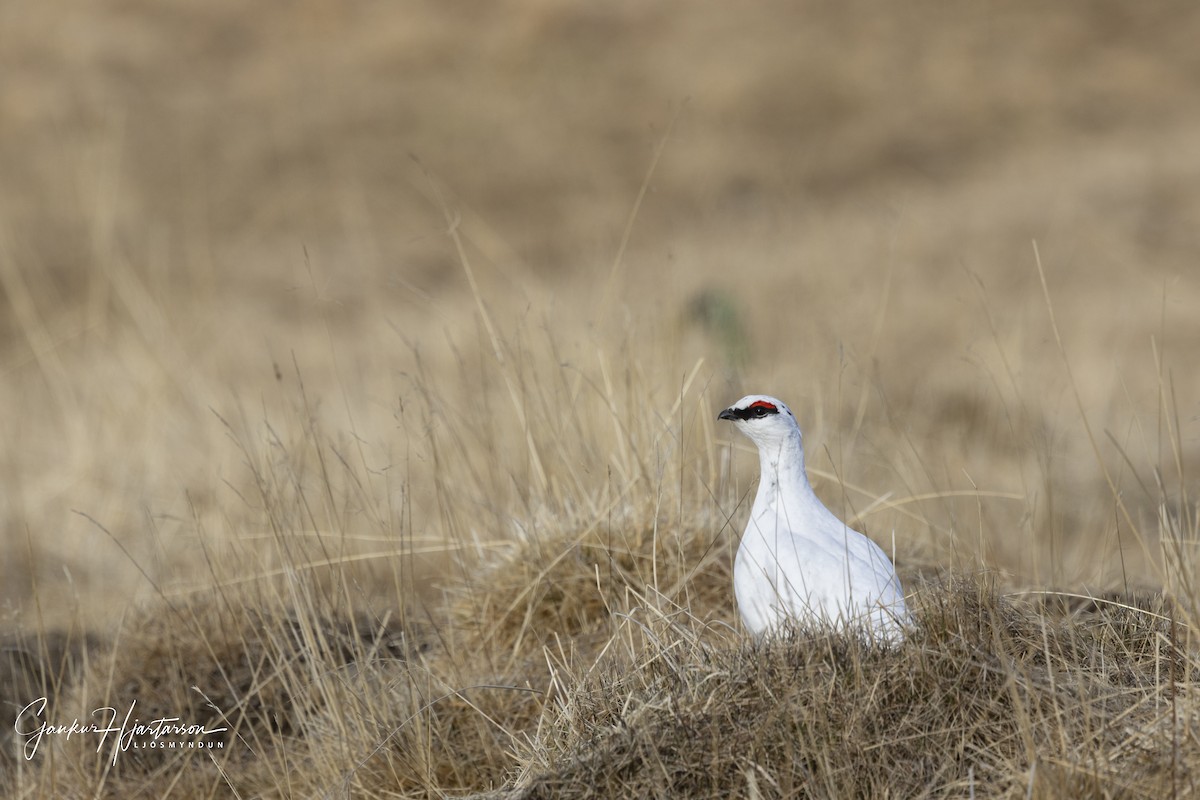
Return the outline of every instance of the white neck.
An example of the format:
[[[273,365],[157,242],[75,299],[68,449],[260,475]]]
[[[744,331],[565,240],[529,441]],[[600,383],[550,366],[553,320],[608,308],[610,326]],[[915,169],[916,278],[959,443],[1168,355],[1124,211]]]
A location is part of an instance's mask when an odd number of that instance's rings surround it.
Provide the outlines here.
[[[801,435],[798,429],[792,429],[780,440],[759,443],[760,469],[760,482],[751,515],[755,519],[768,512],[778,513],[782,510],[789,515],[811,516],[822,512],[829,514],[814,493],[806,475]]]

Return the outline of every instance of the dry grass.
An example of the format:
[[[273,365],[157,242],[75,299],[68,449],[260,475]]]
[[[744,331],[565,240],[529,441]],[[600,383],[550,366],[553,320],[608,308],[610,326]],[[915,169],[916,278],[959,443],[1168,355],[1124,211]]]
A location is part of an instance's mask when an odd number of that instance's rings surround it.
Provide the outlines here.
[[[1166,796],[1192,790],[1200,767],[1193,754],[1199,711],[1190,693],[1198,675],[1185,545],[1170,529],[1130,532],[1141,547],[1159,541],[1162,591],[1012,591],[1017,582],[992,571],[944,567],[928,520],[917,517],[897,532],[897,556],[919,625],[903,645],[889,650],[807,629],[759,646],[742,637],[730,597],[730,562],[747,490],[730,468],[731,450],[714,442],[713,401],[691,373],[670,398],[634,359],[618,383],[603,367],[573,384],[534,353],[555,343],[552,335],[490,339],[497,349],[461,373],[480,381],[477,400],[553,424],[525,427],[470,415],[427,383],[405,413],[423,421],[428,437],[413,458],[434,466],[401,486],[405,498],[428,496],[451,556],[425,591],[412,589],[421,542],[405,531],[413,516],[370,513],[372,476],[318,427],[295,425],[293,443],[267,436],[257,447],[226,423],[247,466],[244,519],[270,535],[206,545],[207,589],[163,590],[83,653],[81,676],[51,694],[53,707],[85,710],[136,702],[138,718],[173,716],[226,731],[208,736],[219,750],[102,752],[88,738],[51,742],[30,766],[10,755],[12,791],[87,797],[466,796],[523,797]],[[865,521],[876,504],[905,508],[903,497],[857,504]],[[391,551],[360,553],[361,540],[391,542]],[[638,414],[644,397],[661,413]],[[490,454],[523,454],[505,465]]]
[[[869,2],[769,2],[733,13],[719,5],[635,4],[592,10],[530,0],[487,6],[296,3],[261,18],[232,3],[68,2],[0,8],[0,441],[0,706],[11,711],[45,695],[47,721],[64,724],[101,706],[221,728],[219,749],[96,751],[97,736],[49,737],[27,761],[12,725],[0,719],[0,793],[13,797],[1177,797],[1195,793],[1200,760],[1196,649],[1200,361],[1198,246],[1200,108],[1192,105],[1200,15],[1182,1],[1132,10],[1110,1],[1052,9],[1036,3],[887,10]],[[892,651],[804,630],[763,646],[743,639],[732,600],[729,570],[753,485],[754,456],[714,422],[715,410],[748,391],[771,391],[798,411],[818,494],[894,554],[920,626]]]

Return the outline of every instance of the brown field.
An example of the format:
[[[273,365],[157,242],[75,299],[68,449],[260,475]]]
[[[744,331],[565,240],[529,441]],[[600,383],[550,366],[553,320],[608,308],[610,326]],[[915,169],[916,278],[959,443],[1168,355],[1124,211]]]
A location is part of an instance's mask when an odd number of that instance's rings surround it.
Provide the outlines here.
[[[1200,13],[1189,3],[805,3],[302,2],[60,2],[0,4],[0,788],[6,797],[571,797],[1187,797],[1200,784],[1200,657],[1190,634],[1200,622],[1200,48]],[[786,398],[802,423],[813,484],[829,506],[893,552],[920,627],[895,651],[808,631],[760,646],[740,634],[728,575],[758,468],[750,446],[714,420],[717,410],[750,391]],[[225,728],[218,749],[110,751],[115,737],[48,735],[32,754],[16,712],[45,696],[45,721],[64,725],[101,707]]]

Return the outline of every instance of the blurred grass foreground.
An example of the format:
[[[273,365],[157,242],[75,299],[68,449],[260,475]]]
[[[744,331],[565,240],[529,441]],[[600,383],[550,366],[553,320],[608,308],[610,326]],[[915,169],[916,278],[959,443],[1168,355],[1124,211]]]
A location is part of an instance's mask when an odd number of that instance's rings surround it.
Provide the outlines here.
[[[0,6],[0,709],[0,794],[9,797],[580,797],[1178,797],[1195,793],[1200,767],[1197,643],[1200,440],[1200,136],[1200,13],[1186,2],[879,6],[866,3],[658,4],[300,2],[286,5],[68,1]],[[814,487],[829,507],[893,553],[919,628],[892,651],[808,629],[755,645],[739,629],[729,567],[754,489],[755,454],[714,423],[718,408],[758,390],[785,398],[800,418]]]

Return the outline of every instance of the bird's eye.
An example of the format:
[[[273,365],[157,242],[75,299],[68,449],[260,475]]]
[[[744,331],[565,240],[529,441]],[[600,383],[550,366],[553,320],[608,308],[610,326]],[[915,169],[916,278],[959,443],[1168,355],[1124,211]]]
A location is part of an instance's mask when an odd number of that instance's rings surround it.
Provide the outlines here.
[[[760,418],[766,416],[767,411],[763,406],[758,406],[753,408],[753,412],[755,416]]]

